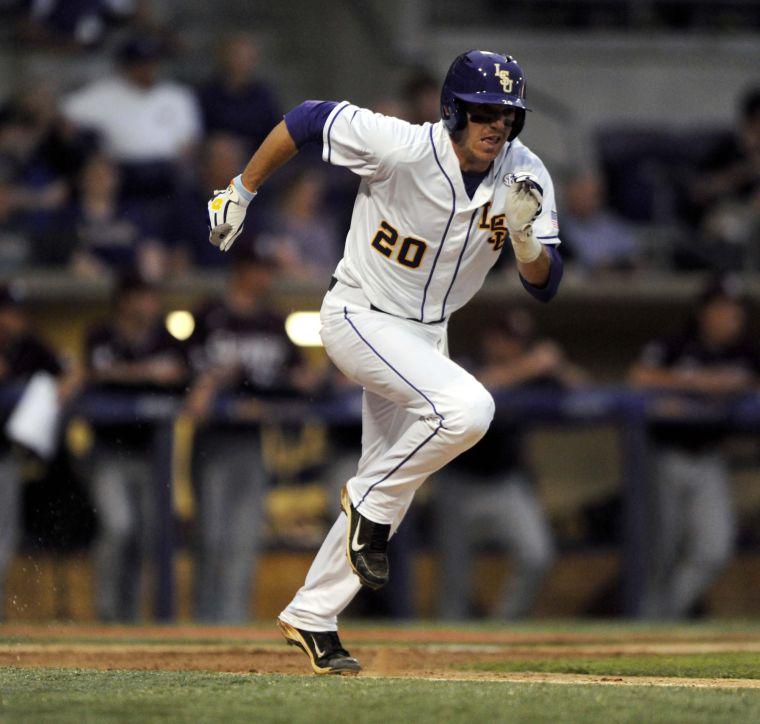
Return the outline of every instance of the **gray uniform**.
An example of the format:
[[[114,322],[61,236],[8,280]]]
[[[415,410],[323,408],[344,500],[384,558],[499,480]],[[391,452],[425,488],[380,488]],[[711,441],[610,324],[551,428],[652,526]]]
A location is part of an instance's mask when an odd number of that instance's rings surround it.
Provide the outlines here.
[[[532,485],[520,467],[518,431],[496,419],[480,443],[437,474],[435,480],[436,541],[440,564],[440,613],[444,618],[461,619],[470,615],[474,555],[479,545],[488,542],[509,553],[512,562],[511,573],[497,594],[490,615],[498,618],[517,619],[529,613],[539,587],[554,557],[553,539],[546,517]]]
[[[689,614],[733,553],[736,534],[736,525],[727,465],[719,446],[728,431],[719,423],[704,425],[682,423],[655,426],[652,431],[655,455],[650,504],[651,565],[643,597],[643,614],[655,618],[678,618]],[[733,369],[757,373],[759,359],[754,349],[741,339],[723,348],[707,347],[696,333],[692,332],[679,338],[654,342],[647,346],[642,355],[641,364],[658,369]]]
[[[657,451],[652,523],[654,527],[653,541],[655,552],[651,581],[644,602],[644,615],[666,618],[686,616],[729,559],[733,551],[736,525],[727,465],[719,451],[691,452],[673,447],[662,447]]]
[[[107,621],[121,620],[132,621],[139,617],[143,563],[154,551],[154,522],[156,514],[157,488],[153,473],[153,428],[142,423],[132,422],[115,425],[101,426],[96,429],[96,442],[88,463],[88,477],[98,524],[94,547],[95,603],[98,617]],[[139,343],[124,340],[113,324],[106,324],[91,330],[86,342],[86,356],[90,370],[95,374],[105,374],[120,364],[167,359],[181,364],[184,360],[184,353],[179,345],[158,321]],[[173,385],[133,384],[114,380],[107,385],[109,390],[132,395],[176,391]]]
[[[254,576],[263,525],[267,475],[263,464],[258,429],[205,432],[196,455],[196,473],[199,519],[198,563],[195,578],[196,614],[199,619],[212,622],[241,622],[250,617],[251,583]]]
[[[149,450],[130,447],[125,448],[112,443],[100,442],[91,459],[90,485],[92,500],[98,520],[98,533],[94,544],[95,602],[98,617],[105,621],[135,621],[140,613],[142,562],[150,558],[154,549],[155,490],[151,466],[152,460]]]
[[[213,423],[196,431],[195,446],[194,481],[197,490],[199,522],[195,584],[197,617],[205,621],[234,623],[247,620],[251,613],[251,585],[260,546],[268,481],[261,454],[260,432],[258,426],[221,425]],[[229,384],[225,390],[228,394],[255,399],[291,394],[290,373],[299,360],[296,350],[284,333],[284,319],[268,310],[251,310],[250,314],[235,312],[221,300],[211,303],[197,315],[196,331],[190,342],[195,366],[200,373],[209,370],[227,370]]]

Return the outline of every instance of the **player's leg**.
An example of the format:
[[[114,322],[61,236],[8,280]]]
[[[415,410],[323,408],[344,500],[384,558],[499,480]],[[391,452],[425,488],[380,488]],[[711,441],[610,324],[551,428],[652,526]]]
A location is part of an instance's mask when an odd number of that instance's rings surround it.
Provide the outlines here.
[[[683,554],[673,576],[671,615],[678,618],[687,615],[729,559],[733,549],[736,528],[727,466],[719,453],[695,455],[692,460],[689,493],[684,512],[686,523]]]
[[[266,484],[266,474],[264,469],[258,431],[231,434],[224,447],[224,453],[229,481],[229,489],[226,542],[223,546],[226,565],[221,577],[218,595],[219,614],[218,620],[226,622],[242,622],[250,618],[251,584],[255,574],[264,515],[264,499]]]
[[[136,522],[136,511],[130,489],[129,473],[125,467],[123,455],[109,446],[100,446],[94,456],[92,468],[92,492],[93,502],[98,514],[98,534],[94,546],[96,585],[96,607],[99,617],[104,620],[117,620],[121,618],[123,586],[128,549],[133,540]]]
[[[319,550],[308,572],[304,585],[279,617],[294,627],[310,631],[337,631],[337,618],[358,592],[361,586],[347,559],[345,546],[347,519],[345,513],[340,513]],[[359,466],[371,464],[374,459],[381,456],[415,420],[393,402],[371,392],[364,391],[362,409],[362,454]],[[409,504],[397,514],[391,529],[391,535],[396,532]]]
[[[392,504],[385,509],[385,522],[390,518],[391,533],[397,528],[412,501],[415,491],[432,470],[437,470],[462,450],[462,440],[452,442],[444,435],[434,440],[439,420],[430,421],[427,399],[443,397],[446,387],[472,393],[469,402],[479,398],[485,406],[477,433],[468,437],[471,445],[482,434],[492,414],[492,400],[476,380],[436,350],[442,336],[430,334],[421,340],[388,315],[373,313],[368,318],[384,318],[376,331],[382,342],[398,350],[403,366],[420,365],[415,376],[428,378],[419,383],[428,391],[420,393],[416,385],[410,386],[406,375],[382,362],[378,366],[376,353],[349,329],[349,350],[341,353],[341,359],[354,359],[343,371],[382,390],[385,394],[374,391],[366,384],[362,442],[363,452],[357,476],[350,481],[384,478],[391,484],[396,482],[390,471],[406,476],[404,482],[385,494]],[[338,615],[353,598],[361,585],[346,560],[346,517],[340,515],[324,542],[310,570],[305,584],[282,614],[283,620],[305,630],[336,630]],[[451,396],[440,405],[446,411],[455,404]],[[365,374],[359,370],[363,358],[373,373]],[[394,335],[394,325],[401,325],[401,334]],[[461,430],[456,420],[451,425],[456,432]],[[399,405],[398,398],[407,401],[408,406]],[[421,398],[422,411],[415,409]],[[407,463],[411,471],[400,470]]]
[[[445,329],[422,325],[358,307],[331,305],[323,315],[323,341],[332,359],[346,374],[368,390],[395,403],[415,418],[397,441],[381,454],[360,466],[359,474],[347,483],[351,502],[362,515],[375,523],[389,524],[394,521],[399,510],[407,507],[415,491],[427,477],[480,439],[490,424],[494,409],[493,398],[476,379],[441,353],[445,343]]]
[[[484,388],[471,376],[444,356],[445,330],[438,327],[428,327],[370,310],[366,300],[346,300],[328,295],[322,309],[322,337],[329,355],[340,369],[375,397],[370,397],[390,419],[395,419],[400,433],[391,445],[388,430],[380,434],[381,443],[371,433],[363,436],[364,455],[360,464],[362,476],[349,480],[350,507],[363,504],[375,488],[382,499],[375,502],[373,512],[361,511],[371,523],[385,525],[391,533],[398,526],[420,484],[457,454],[473,444],[484,434],[493,416],[493,400]],[[307,631],[336,631],[338,615],[358,591],[359,582],[346,561],[347,519],[340,515],[321,548],[307,577],[307,582],[281,616],[284,625]],[[389,403],[401,408],[405,414],[396,414]],[[285,634],[291,642],[299,633]]]
[[[380,588],[389,580],[387,543],[390,527],[399,512],[406,510],[416,490],[428,476],[482,437],[491,421],[494,407],[492,397],[476,379],[445,356],[446,331],[440,325],[429,327],[366,309],[345,306],[323,316],[323,340],[332,359],[365,388],[394,402],[415,418],[398,440],[348,482],[340,500],[348,518],[346,549],[352,568],[365,586]]]
[[[521,618],[529,613],[539,588],[554,557],[553,538],[544,512],[532,486],[517,472],[492,488],[494,497],[490,500],[490,508],[496,536],[511,553],[513,561],[512,572],[494,606],[493,615],[500,618],[511,619]]]
[[[223,569],[226,563],[224,547],[228,522],[231,476],[228,472],[222,444],[223,432],[206,430],[203,437],[203,444],[196,447],[194,464],[195,468],[193,476],[197,487],[198,515],[198,533],[197,556],[195,568],[195,616],[201,620],[211,622],[218,620],[219,608],[219,591],[223,575]]]
[[[155,549],[150,543],[154,528],[150,527],[151,514],[155,507],[155,490],[152,460],[150,454],[143,451],[133,450],[131,455],[121,460],[120,465],[125,485],[125,491],[131,513],[132,526],[131,531],[124,543],[121,573],[119,584],[119,620],[132,621],[139,619],[141,603],[143,564],[146,555],[152,556]]]
[[[682,541],[684,517],[683,513],[684,493],[691,471],[687,458],[681,451],[670,448],[658,448],[655,454],[655,473],[651,482],[651,505],[649,523],[652,568],[646,581],[642,609],[643,615],[649,618],[663,618],[669,616],[672,605],[672,578],[677,562]]]

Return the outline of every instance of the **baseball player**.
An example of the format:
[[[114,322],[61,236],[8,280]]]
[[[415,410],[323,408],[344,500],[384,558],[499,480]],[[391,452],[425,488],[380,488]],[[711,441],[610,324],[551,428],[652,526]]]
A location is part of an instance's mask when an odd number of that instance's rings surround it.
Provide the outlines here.
[[[326,537],[300,589],[277,621],[287,641],[304,649],[317,674],[356,674],[362,667],[343,647],[337,634],[337,617],[363,585],[376,590],[389,580],[387,544],[403,518],[418,488],[426,478],[482,438],[494,414],[494,399],[474,377],[447,357],[447,319],[474,295],[505,246],[511,245],[523,286],[539,300],[548,301],[556,292],[562,273],[553,184],[541,160],[517,139],[526,119],[525,80],[522,69],[510,55],[471,50],[455,58],[442,85],[440,122],[415,125],[344,102],[308,101],[289,111],[264,141],[241,174],[209,201],[210,240],[226,252],[242,230],[247,208],[262,183],[309,141],[321,141],[324,161],[349,168],[361,178],[343,256],[336,269],[321,309],[321,336],[328,355],[346,375],[364,387],[362,452],[357,472],[341,490],[342,512]]]

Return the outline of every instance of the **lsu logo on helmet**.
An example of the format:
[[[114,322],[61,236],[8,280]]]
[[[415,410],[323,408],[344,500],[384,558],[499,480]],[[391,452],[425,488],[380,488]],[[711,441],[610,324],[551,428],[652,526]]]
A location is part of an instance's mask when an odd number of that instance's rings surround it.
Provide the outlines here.
[[[495,63],[495,74],[498,78],[504,92],[507,93],[511,93],[514,85],[513,81],[510,77],[508,70],[500,68],[501,63]]]

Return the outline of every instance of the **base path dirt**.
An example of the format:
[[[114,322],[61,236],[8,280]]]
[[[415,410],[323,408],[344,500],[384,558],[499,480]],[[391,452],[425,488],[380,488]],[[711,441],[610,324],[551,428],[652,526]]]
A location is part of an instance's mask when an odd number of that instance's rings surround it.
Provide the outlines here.
[[[740,651],[760,652],[760,632],[711,632],[691,635],[683,632],[618,632],[607,634],[579,634],[445,629],[348,629],[341,633],[345,643],[364,666],[363,677],[393,677],[421,679],[581,684],[676,686],[735,688],[760,688],[760,680],[747,679],[616,676],[524,672],[498,673],[461,670],[475,665],[507,661],[588,657],[714,653]],[[42,626],[0,625],[0,667],[31,667],[154,670],[181,670],[265,674],[306,674],[311,671],[302,652],[286,646],[273,627],[136,626],[132,627]]]

